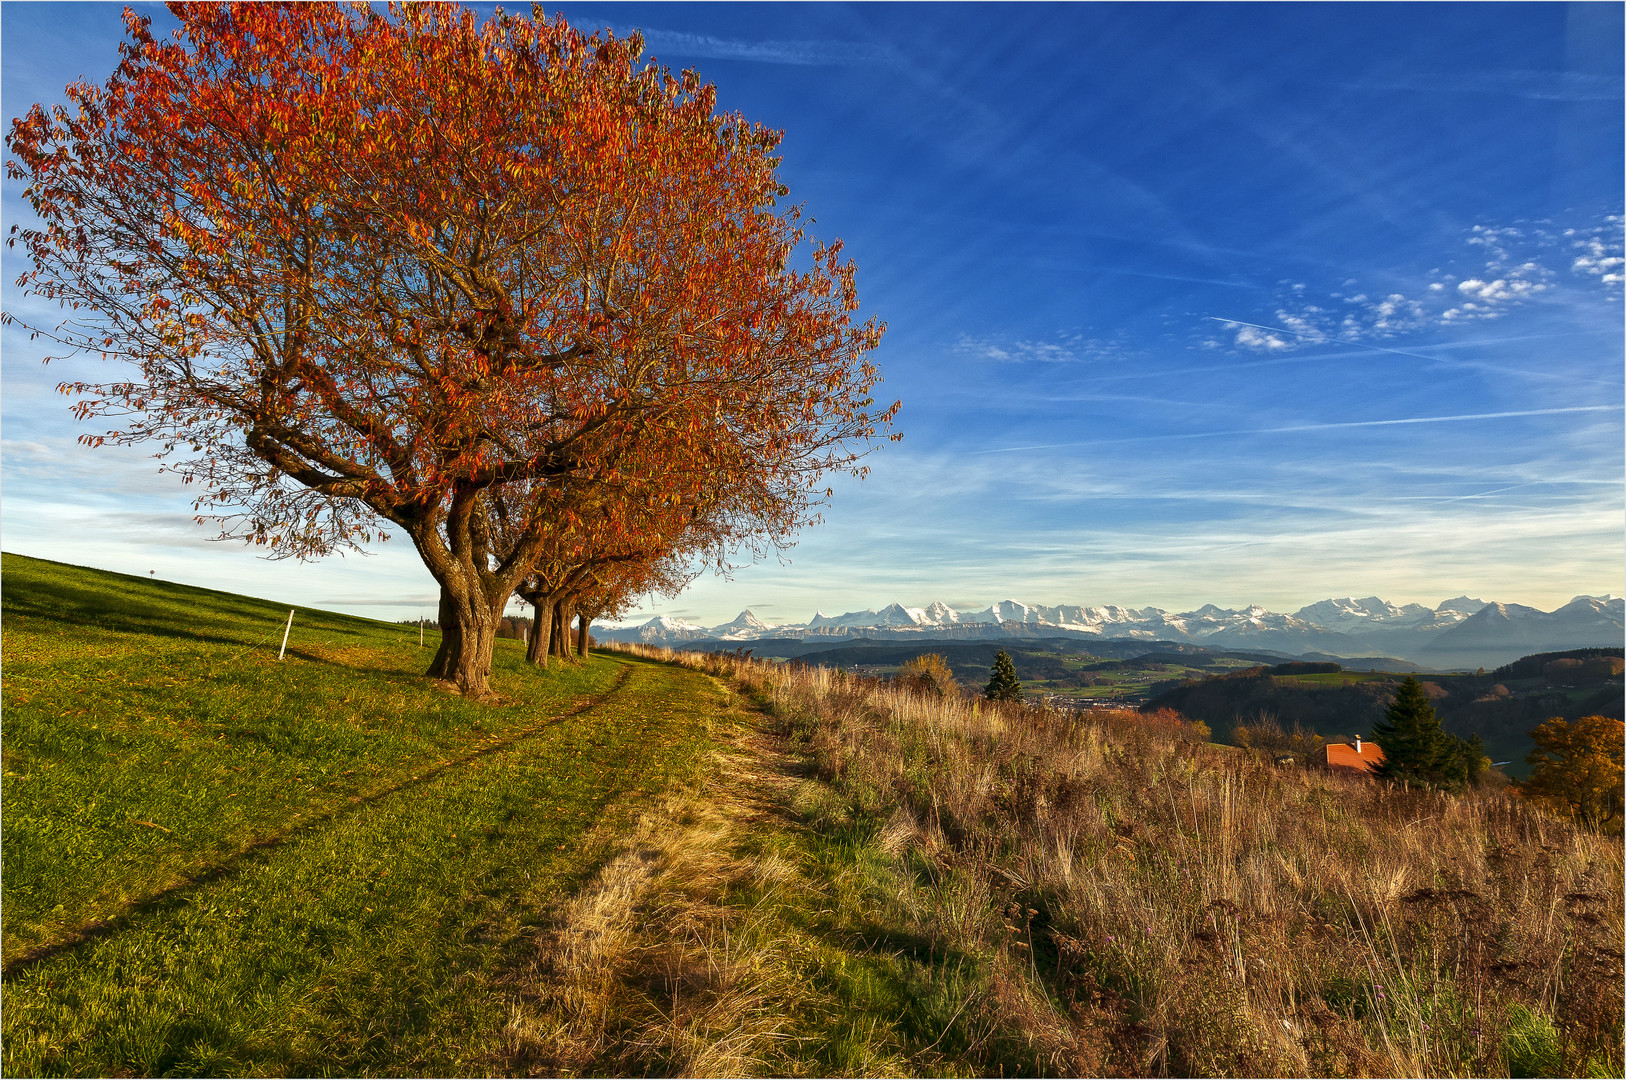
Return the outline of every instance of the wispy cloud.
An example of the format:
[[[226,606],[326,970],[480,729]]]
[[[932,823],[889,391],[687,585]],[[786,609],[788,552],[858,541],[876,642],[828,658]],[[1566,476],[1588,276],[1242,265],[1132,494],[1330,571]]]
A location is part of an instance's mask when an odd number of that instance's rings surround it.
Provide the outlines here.
[[[1047,339],[1000,340],[963,335],[954,346],[954,352],[958,355],[1000,363],[1068,363],[1082,361],[1105,361],[1123,359],[1124,347],[1116,342],[1088,336],[1080,332],[1064,332]]]
[[[1520,97],[1533,100],[1578,102],[1589,101],[1619,102],[1623,94],[1623,82],[1621,76],[1580,72],[1520,69],[1516,70],[1442,73],[1420,72],[1399,72],[1340,84],[1343,89],[1380,92],[1413,91],[1464,94],[1485,94]]]
[[[645,27],[641,29],[647,52],[663,59],[670,57],[737,60],[780,65],[854,67],[898,64],[901,56],[889,46],[868,42],[824,40],[740,40]],[[631,32],[617,27],[617,33]]]

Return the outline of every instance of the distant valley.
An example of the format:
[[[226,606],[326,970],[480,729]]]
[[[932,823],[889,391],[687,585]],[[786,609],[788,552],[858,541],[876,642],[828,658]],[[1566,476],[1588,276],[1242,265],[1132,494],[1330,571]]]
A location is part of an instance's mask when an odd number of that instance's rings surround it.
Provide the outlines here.
[[[818,612],[805,623],[773,625],[746,611],[726,624],[708,627],[664,616],[633,626],[595,628],[595,638],[668,645],[796,642],[830,649],[846,639],[907,643],[926,640],[961,641],[1048,638],[1196,645],[1218,650],[1247,650],[1290,658],[1400,660],[1432,670],[1466,670],[1495,667],[1533,653],[1596,646],[1620,646],[1626,639],[1626,604],[1618,597],[1579,596],[1553,611],[1458,596],[1430,608],[1420,604],[1395,605],[1375,597],[1322,600],[1285,615],[1257,606],[1230,610],[1210,604],[1189,612],[1172,613],[1153,607],[1031,605],[1008,599],[981,610],[960,611],[940,602],[921,608],[897,604],[834,616]]]

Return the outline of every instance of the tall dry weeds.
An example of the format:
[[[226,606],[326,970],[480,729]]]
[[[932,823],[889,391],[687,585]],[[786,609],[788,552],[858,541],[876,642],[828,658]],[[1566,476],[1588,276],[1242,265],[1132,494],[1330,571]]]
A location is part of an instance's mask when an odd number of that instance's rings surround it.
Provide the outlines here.
[[[1132,1075],[1620,1075],[1622,1066],[1622,853],[1619,843],[1583,832],[1500,795],[1456,797],[1319,772],[1278,769],[1249,756],[1209,748],[1168,718],[1153,724],[1137,713],[1075,714],[916,694],[824,669],[640,648],[636,650],[733,679],[776,717],[844,805],[846,828],[860,827],[900,882],[898,897],[877,907],[939,955],[987,957],[990,974],[971,1010],[989,1040],[1027,1039],[1034,1070]],[[995,1060],[960,1046],[965,1067]]]

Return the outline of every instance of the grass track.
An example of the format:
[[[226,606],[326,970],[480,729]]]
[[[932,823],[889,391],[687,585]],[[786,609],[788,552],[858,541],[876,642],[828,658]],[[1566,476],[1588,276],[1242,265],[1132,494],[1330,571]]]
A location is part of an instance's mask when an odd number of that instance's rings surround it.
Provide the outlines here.
[[[496,703],[471,703],[435,688],[417,673],[428,657],[405,629],[317,612],[297,612],[289,659],[279,664],[260,639],[287,609],[255,600],[5,556],[6,672],[4,820],[5,1066],[7,1075],[481,1073],[507,1018],[501,976],[524,934],[596,867],[642,797],[691,772],[724,696],[709,678],[660,664],[597,657],[583,667],[545,673],[526,668],[516,650],[499,654],[494,682],[509,697]]]

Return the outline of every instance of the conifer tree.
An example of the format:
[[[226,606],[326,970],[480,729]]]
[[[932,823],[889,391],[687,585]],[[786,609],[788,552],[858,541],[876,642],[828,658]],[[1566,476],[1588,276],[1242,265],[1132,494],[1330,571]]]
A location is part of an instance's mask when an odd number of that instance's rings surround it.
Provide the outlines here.
[[[1004,650],[998,650],[992,668],[990,679],[983,694],[988,700],[1021,702],[1023,698],[1023,691],[1012,660]]]
[[[1386,710],[1384,720],[1374,724],[1371,739],[1381,747],[1384,759],[1376,771],[1385,778],[1433,787],[1453,786],[1447,774],[1453,757],[1448,736],[1444,733],[1427,693],[1415,677],[1408,676],[1397,690],[1395,697]]]

